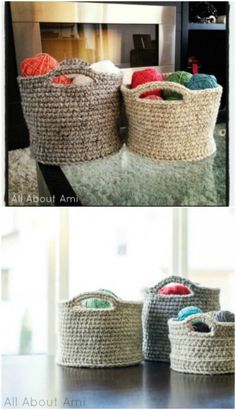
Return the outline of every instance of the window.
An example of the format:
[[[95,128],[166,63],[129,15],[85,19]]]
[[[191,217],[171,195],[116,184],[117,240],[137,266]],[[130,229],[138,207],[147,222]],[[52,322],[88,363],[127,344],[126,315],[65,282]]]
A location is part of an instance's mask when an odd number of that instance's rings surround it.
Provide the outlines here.
[[[172,274],[185,275],[191,280],[209,286],[221,288],[221,309],[233,310],[234,290],[234,248],[235,244],[234,221],[234,210],[227,208],[193,208],[189,209],[155,208],[101,208],[39,209],[24,208],[22,209],[6,208],[2,210],[4,218],[4,227],[2,241],[2,271],[1,275],[2,289],[2,327],[3,333],[2,352],[8,354],[56,353],[56,302],[61,299],[68,299],[82,292],[97,290],[102,287],[108,289],[125,299],[141,300],[144,288],[157,284],[162,278]]]
[[[172,209],[155,209],[137,208],[121,209],[117,212],[110,208],[93,209],[84,209],[80,212],[70,212],[69,229],[69,278],[70,284],[69,291],[70,297],[74,296],[79,292],[108,288],[121,297],[130,299],[141,298],[143,288],[154,285],[163,277],[171,273],[172,233]]]
[[[1,274],[2,288],[2,328],[4,336],[2,344],[2,352],[9,354],[20,354],[43,353],[48,352],[48,319],[50,316],[48,313],[49,302],[48,297],[49,269],[52,264],[54,259],[50,247],[50,235],[54,227],[53,222],[55,219],[52,212],[40,212],[27,208],[19,210],[6,208],[2,210],[4,223],[4,227],[2,239],[2,270]]]

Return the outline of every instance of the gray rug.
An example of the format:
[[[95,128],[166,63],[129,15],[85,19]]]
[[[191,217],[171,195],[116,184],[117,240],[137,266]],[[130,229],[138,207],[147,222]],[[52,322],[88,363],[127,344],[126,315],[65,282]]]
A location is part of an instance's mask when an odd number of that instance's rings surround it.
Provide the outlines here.
[[[38,206],[38,187],[37,180],[36,165],[35,160],[31,157],[29,147],[24,149],[20,149],[9,151],[8,155],[9,167],[8,190],[8,198],[9,206]]]
[[[226,205],[226,172],[225,165],[226,161],[225,124],[217,124],[215,131],[215,138],[218,152],[209,158],[191,163],[167,163],[145,159],[129,151],[125,146],[116,154],[101,160],[97,160],[85,163],[80,163],[68,166],[63,166],[62,169],[76,193],[80,198],[83,205],[101,206],[106,205],[167,206],[185,206]],[[9,151],[9,206],[38,206],[38,190],[35,160],[31,158],[29,148]]]

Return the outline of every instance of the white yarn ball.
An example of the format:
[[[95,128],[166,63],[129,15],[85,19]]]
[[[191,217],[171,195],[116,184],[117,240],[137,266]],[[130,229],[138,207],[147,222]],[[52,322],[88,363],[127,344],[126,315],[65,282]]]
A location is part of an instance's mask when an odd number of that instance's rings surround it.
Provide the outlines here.
[[[115,66],[110,60],[103,60],[92,64],[90,67],[92,70],[98,73],[116,74],[120,74],[121,73],[120,69]]]
[[[82,74],[76,74],[73,79],[72,84],[79,85],[77,86],[83,85],[87,85],[91,83],[93,81],[92,78],[89,77]]]

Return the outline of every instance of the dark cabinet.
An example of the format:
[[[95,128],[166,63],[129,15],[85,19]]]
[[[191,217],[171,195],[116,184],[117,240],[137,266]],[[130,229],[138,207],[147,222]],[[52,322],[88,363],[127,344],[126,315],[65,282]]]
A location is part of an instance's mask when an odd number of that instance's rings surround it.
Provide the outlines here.
[[[182,39],[181,62],[181,70],[191,71],[191,66],[188,61],[190,57],[194,56],[199,62],[199,72],[215,75],[219,84],[223,85],[223,94],[221,102],[221,110],[226,109],[228,105],[228,28],[229,6],[229,2],[211,2],[216,8],[218,12],[218,15],[226,15],[226,24],[212,23],[201,23],[191,22],[189,16],[190,2],[182,2]]]
[[[6,122],[6,144],[7,150],[10,150],[27,147],[29,144],[29,139],[28,130],[23,116],[18,85],[17,82],[17,69],[14,44],[12,24],[11,18],[10,3],[6,1],[5,6],[5,63],[5,75],[6,81],[5,86]]]

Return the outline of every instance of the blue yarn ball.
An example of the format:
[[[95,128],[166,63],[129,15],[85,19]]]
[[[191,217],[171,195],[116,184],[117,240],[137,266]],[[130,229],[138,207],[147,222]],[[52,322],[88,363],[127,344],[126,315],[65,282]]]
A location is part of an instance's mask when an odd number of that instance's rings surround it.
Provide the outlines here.
[[[194,314],[203,313],[203,312],[200,308],[193,306],[189,306],[180,310],[178,314],[178,320],[182,321],[183,320],[187,318],[189,316]]]
[[[196,74],[192,76],[190,80],[186,85],[186,87],[192,90],[199,90],[218,87],[218,84],[215,76],[206,74]]]
[[[232,313],[229,311],[225,311],[221,310],[223,311],[219,311],[214,314],[214,317],[217,321],[222,322],[233,322],[235,321],[235,317],[234,313]]]

